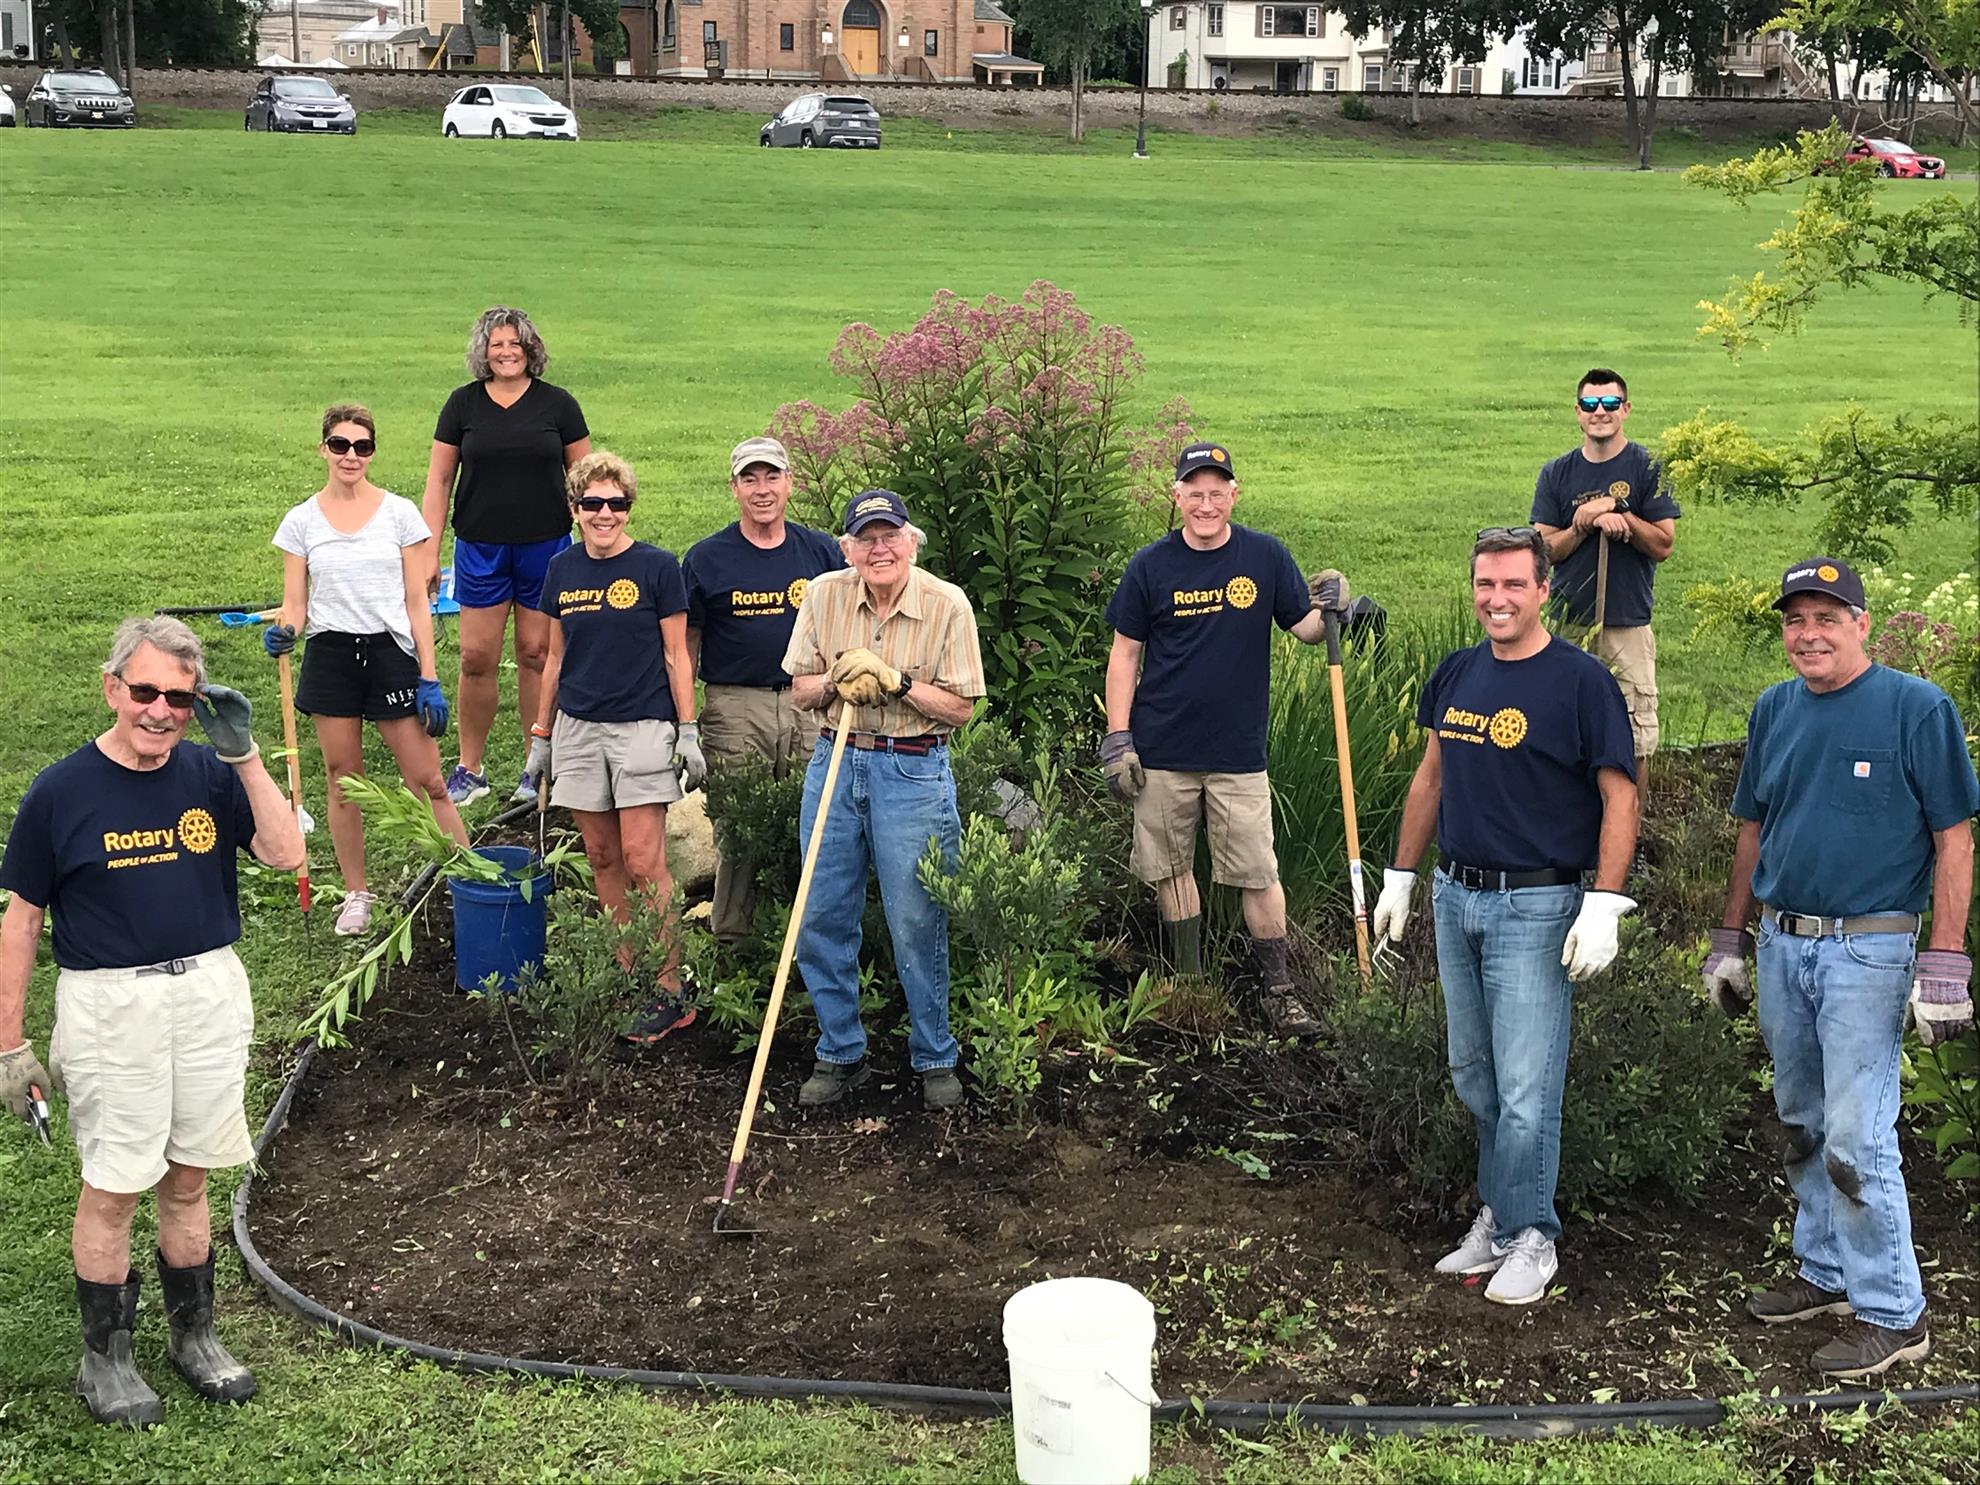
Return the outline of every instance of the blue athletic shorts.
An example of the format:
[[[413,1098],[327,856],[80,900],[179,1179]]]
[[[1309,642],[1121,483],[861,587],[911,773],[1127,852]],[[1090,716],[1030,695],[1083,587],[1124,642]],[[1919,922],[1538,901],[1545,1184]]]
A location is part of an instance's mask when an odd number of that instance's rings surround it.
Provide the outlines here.
[[[549,560],[572,544],[567,535],[532,543],[480,543],[457,538],[454,547],[455,598],[463,608],[492,608],[514,603],[531,610],[537,609]]]

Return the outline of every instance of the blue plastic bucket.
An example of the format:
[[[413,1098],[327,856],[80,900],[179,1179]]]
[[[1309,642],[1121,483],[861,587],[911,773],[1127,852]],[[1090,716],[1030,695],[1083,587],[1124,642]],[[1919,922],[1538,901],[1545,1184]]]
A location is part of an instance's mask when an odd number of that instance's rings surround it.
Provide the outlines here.
[[[477,848],[475,853],[503,867],[506,879],[498,884],[449,878],[453,907],[457,986],[463,990],[480,990],[490,973],[499,975],[504,991],[513,992],[523,967],[540,963],[545,950],[548,894],[551,886],[551,874],[538,869],[539,857],[527,847],[492,846]],[[523,891],[523,874],[532,872],[527,900]]]

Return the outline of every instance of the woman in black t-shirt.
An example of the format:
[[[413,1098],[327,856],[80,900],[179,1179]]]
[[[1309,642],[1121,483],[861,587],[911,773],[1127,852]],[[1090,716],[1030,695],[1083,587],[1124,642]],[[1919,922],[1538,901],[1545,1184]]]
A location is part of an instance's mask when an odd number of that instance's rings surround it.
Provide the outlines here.
[[[512,612],[519,712],[525,731],[535,715],[550,626],[538,609],[547,562],[570,543],[570,511],[564,496],[564,472],[590,451],[589,430],[577,401],[565,390],[540,379],[549,361],[543,341],[524,311],[498,305],[479,317],[465,357],[474,380],[453,391],[437,420],[422,506],[427,528],[439,536],[453,503],[455,597],[461,605],[459,704],[461,756],[447,783],[448,796],[460,807],[489,793],[483,753],[497,711],[499,667]],[[525,775],[513,797],[534,799],[535,782]],[[438,587],[438,540],[428,586]]]

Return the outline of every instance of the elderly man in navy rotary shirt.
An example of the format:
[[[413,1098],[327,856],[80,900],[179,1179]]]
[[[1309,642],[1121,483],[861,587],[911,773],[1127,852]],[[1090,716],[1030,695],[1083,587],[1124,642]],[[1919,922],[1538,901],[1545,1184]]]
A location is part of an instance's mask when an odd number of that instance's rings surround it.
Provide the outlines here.
[[[159,1271],[173,1364],[197,1394],[211,1401],[241,1401],[255,1393],[255,1381],[215,1337],[207,1170],[243,1164],[253,1155],[243,1107],[243,1081],[254,1016],[246,976],[231,946],[240,934],[234,853],[244,850],[282,871],[299,867],[305,854],[297,817],[259,759],[246,697],[206,682],[201,642],[182,622],[159,617],[127,620],[117,631],[101,682],[113,724],[96,739],[40,772],[21,801],[0,867],[0,885],[11,894],[0,929],[0,1097],[18,1117],[49,1080],[24,1034],[24,1007],[44,917],[52,916],[57,1008],[49,1059],[62,1077],[83,1183],[72,1232],[75,1276],[85,1348],[76,1388],[97,1422],[149,1426],[162,1420],[164,1406],[132,1364],[131,1349],[140,1282],[128,1248],[139,1194],[156,1189]],[[181,741],[196,714],[212,747]]]

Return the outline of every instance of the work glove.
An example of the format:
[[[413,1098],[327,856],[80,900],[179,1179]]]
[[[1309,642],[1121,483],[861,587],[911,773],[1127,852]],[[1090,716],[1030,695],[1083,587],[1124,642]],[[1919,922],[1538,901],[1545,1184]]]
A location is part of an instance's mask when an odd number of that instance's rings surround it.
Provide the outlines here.
[[[828,672],[828,678],[843,698],[858,706],[872,706],[899,694],[902,688],[902,675],[866,648],[856,648],[842,653]]]
[[[1702,966],[1701,977],[1705,988],[1713,1002],[1728,1019],[1738,1019],[1751,1005],[1752,991],[1745,960],[1755,952],[1754,936],[1747,930],[1720,927],[1709,930],[1710,948]]]
[[[1966,1032],[1974,1023],[1974,1008],[1970,988],[1973,966],[1971,957],[1962,951],[1922,950],[1917,956],[1909,1005],[1913,1025],[1921,1043],[1928,1048]]]
[[[1137,798],[1145,785],[1145,774],[1135,746],[1131,731],[1123,730],[1106,734],[1100,752],[1109,791],[1118,801],[1131,802]]]
[[[700,745],[699,722],[685,722],[678,725],[675,749],[676,764],[679,770],[683,791],[691,792],[699,788],[707,777],[708,767]]]
[[[258,751],[251,732],[252,709],[248,698],[235,689],[203,683],[198,687],[193,709],[196,718],[222,761],[231,764],[241,764],[255,757]]]
[[[1371,931],[1378,940],[1384,936],[1393,941],[1400,942],[1412,910],[1412,896],[1417,874],[1413,871],[1384,868],[1383,884],[1370,921]]]
[[[539,792],[548,781],[551,758],[551,738],[532,732],[523,772],[533,789]]]
[[[291,654],[297,642],[297,630],[291,626],[280,624],[271,624],[263,632],[263,643],[265,651],[270,657],[278,658]]]
[[[1579,982],[1592,978],[1608,967],[1617,953],[1620,918],[1638,905],[1636,900],[1622,894],[1600,891],[1591,891],[1585,894],[1581,909],[1565,940],[1560,962],[1567,968],[1569,980]]]
[[[52,1085],[49,1074],[34,1054],[31,1043],[25,1041],[16,1048],[0,1054],[0,1099],[14,1116],[32,1124],[29,1107],[30,1087],[39,1088],[44,1099]]]
[[[436,738],[445,735],[450,717],[450,709],[438,679],[421,677],[416,686],[416,713],[429,736]]]
[[[1307,580],[1311,608],[1317,610],[1332,610],[1338,614],[1345,613],[1350,601],[1349,586],[1343,574],[1337,570],[1328,569],[1309,576]]]

